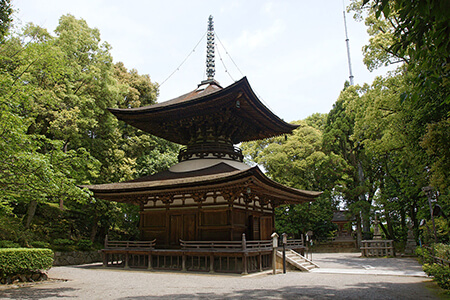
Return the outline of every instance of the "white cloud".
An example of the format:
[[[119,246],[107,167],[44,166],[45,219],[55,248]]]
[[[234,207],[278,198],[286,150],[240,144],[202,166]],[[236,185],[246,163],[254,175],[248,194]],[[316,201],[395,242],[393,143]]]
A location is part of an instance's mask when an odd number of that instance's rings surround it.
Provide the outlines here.
[[[262,29],[252,31],[247,29],[247,30],[242,31],[241,35],[232,43],[232,48],[236,49],[240,49],[246,51],[253,51],[265,46],[273,42],[280,34],[284,32],[286,27],[284,22],[280,19],[276,19],[268,28]]]

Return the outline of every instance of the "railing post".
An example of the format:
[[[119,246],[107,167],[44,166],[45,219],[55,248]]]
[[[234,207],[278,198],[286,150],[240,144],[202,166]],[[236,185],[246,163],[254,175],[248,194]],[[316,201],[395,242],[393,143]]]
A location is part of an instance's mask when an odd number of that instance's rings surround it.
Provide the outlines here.
[[[108,253],[104,252],[102,253],[103,257],[103,267],[107,267],[108,263]]]
[[[263,264],[262,259],[263,261],[262,254],[260,251],[259,256],[259,271],[262,272],[263,270]]]
[[[214,256],[212,253],[210,256],[210,268],[209,272],[212,273],[214,273]]]
[[[272,252],[272,265],[273,273],[275,276],[276,272],[276,260],[278,244],[278,239],[279,235],[275,232],[271,235],[272,239],[272,247],[273,251]]]
[[[247,258],[246,247],[246,240],[245,233],[243,233],[242,236],[242,251],[243,257],[242,255],[243,265],[243,270],[242,274],[244,275],[248,274]]]
[[[186,255],[184,251],[183,250],[182,259],[182,270],[183,272],[187,270],[186,267]]]
[[[152,254],[153,253],[149,252],[148,257],[148,270],[152,270],[153,269],[152,266]]]
[[[105,235],[104,248],[108,248],[108,235]]]
[[[286,251],[287,237],[286,233],[283,233],[282,235],[283,251],[283,274],[287,273],[286,272]]]
[[[243,254],[243,258],[242,256],[243,262],[243,270],[242,274],[245,275],[249,274],[248,273],[247,258],[247,253],[245,252],[241,253]]]
[[[127,250],[125,253],[125,264],[124,269],[129,269],[129,254]]]

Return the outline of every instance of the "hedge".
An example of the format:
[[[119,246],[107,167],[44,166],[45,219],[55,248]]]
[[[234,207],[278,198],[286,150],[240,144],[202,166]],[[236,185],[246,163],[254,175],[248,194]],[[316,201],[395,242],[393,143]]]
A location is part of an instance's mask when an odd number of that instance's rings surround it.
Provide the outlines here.
[[[445,266],[434,263],[435,264],[425,264],[423,265],[423,269],[427,274],[429,276],[433,276],[438,285],[442,288],[450,292],[450,268],[449,266]]]
[[[29,248],[5,248],[0,250],[0,277],[3,277],[20,274],[27,274],[37,272],[51,268],[53,263],[53,251],[49,249]]]
[[[416,248],[416,253],[419,257],[419,262],[423,264],[423,269],[426,274],[430,276],[434,277],[434,281],[442,288],[446,290],[450,294],[450,265],[445,265],[437,264],[431,253],[432,251],[436,257],[448,261],[450,258],[450,245],[442,244],[432,244],[431,248],[421,247]]]

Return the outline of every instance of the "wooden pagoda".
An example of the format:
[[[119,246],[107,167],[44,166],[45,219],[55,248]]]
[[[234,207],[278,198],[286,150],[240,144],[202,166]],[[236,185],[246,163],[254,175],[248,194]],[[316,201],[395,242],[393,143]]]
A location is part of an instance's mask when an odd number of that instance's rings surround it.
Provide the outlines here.
[[[211,40],[210,35],[212,20],[210,19],[208,38],[207,80],[202,81],[195,90],[174,99],[145,107],[122,109],[109,109],[118,119],[146,132],[184,146],[180,151],[178,157],[179,162],[166,171],[130,181],[86,186],[94,193],[95,197],[112,201],[140,204],[140,222],[141,240],[146,241],[153,241],[152,247],[159,249],[181,249],[186,241],[227,241],[240,243],[244,233],[247,240],[268,240],[274,231],[274,208],[282,204],[297,204],[314,200],[321,192],[300,190],[282,185],[266,177],[257,166],[251,167],[244,163],[242,151],[234,145],[242,142],[289,134],[298,126],[285,122],[271,112],[256,96],[245,77],[226,88],[221,87],[214,79],[214,52],[210,50]]]

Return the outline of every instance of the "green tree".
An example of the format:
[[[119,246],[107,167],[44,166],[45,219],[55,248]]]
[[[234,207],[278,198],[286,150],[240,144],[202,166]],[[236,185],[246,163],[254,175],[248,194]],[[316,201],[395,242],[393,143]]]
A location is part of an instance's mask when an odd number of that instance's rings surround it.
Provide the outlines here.
[[[325,237],[335,228],[331,223],[332,215],[335,208],[335,197],[339,197],[334,186],[344,183],[340,175],[345,166],[345,162],[333,153],[326,155],[322,150],[322,130],[327,115],[315,114],[305,120],[296,122],[299,126],[292,134],[285,137],[277,137],[253,142],[243,143],[242,148],[247,158],[261,166],[266,171],[266,175],[276,181],[294,188],[325,191],[315,202],[298,205],[285,205],[276,209],[275,214],[277,231],[288,233],[292,236],[297,237],[309,230],[313,230],[316,236]]]
[[[391,23],[395,42],[391,44],[387,50],[397,57],[408,56],[409,60],[408,68],[412,71],[421,74],[415,80],[415,87],[420,91],[427,91],[428,89],[441,90],[445,92],[445,96],[437,101],[449,104],[450,100],[449,85],[450,59],[450,42],[448,38],[450,35],[450,20],[448,16],[450,5],[448,1],[431,0],[423,1],[391,0],[363,0],[362,5],[370,5],[377,19],[382,19],[382,16]]]
[[[12,7],[11,2],[10,0],[0,0],[0,43],[3,39],[3,38],[6,34],[12,21],[11,14],[12,16],[13,11]]]
[[[178,146],[151,136],[117,121],[113,115],[107,111],[107,107],[131,107],[156,103],[158,85],[151,82],[149,75],[139,75],[136,70],[128,71],[122,63],[113,64],[109,45],[101,41],[99,30],[90,28],[85,21],[66,14],[61,18],[53,36],[43,28],[29,23],[14,35],[9,36],[0,46],[0,150],[0,157],[4,163],[0,167],[0,208],[9,218],[20,217],[31,235],[23,237],[30,240],[33,234],[40,238],[100,239],[110,230],[136,236],[136,229],[124,224],[136,224],[137,210],[128,206],[94,199],[76,185],[126,180],[165,169],[175,160]],[[125,226],[128,233],[118,230],[118,226]],[[13,233],[19,229],[3,227]]]
[[[429,185],[434,187],[441,206],[448,212],[449,190],[448,167],[446,163],[449,159],[448,144],[449,93],[448,77],[449,67],[448,39],[449,21],[446,11],[449,3],[440,1],[375,0],[373,1],[354,1],[350,7],[354,11],[357,18],[364,18],[371,38],[365,49],[365,62],[370,70],[394,62],[402,62],[395,74],[376,80],[368,91],[362,98],[366,105],[362,105],[356,121],[356,130],[362,137],[354,136],[355,140],[359,140],[374,159],[378,160],[381,167],[380,188],[378,203],[387,209],[386,216],[394,215],[401,219],[401,228],[405,231],[405,218],[410,217],[417,231],[419,219],[430,218],[430,213],[421,187]],[[392,227],[389,234],[394,235]]]

